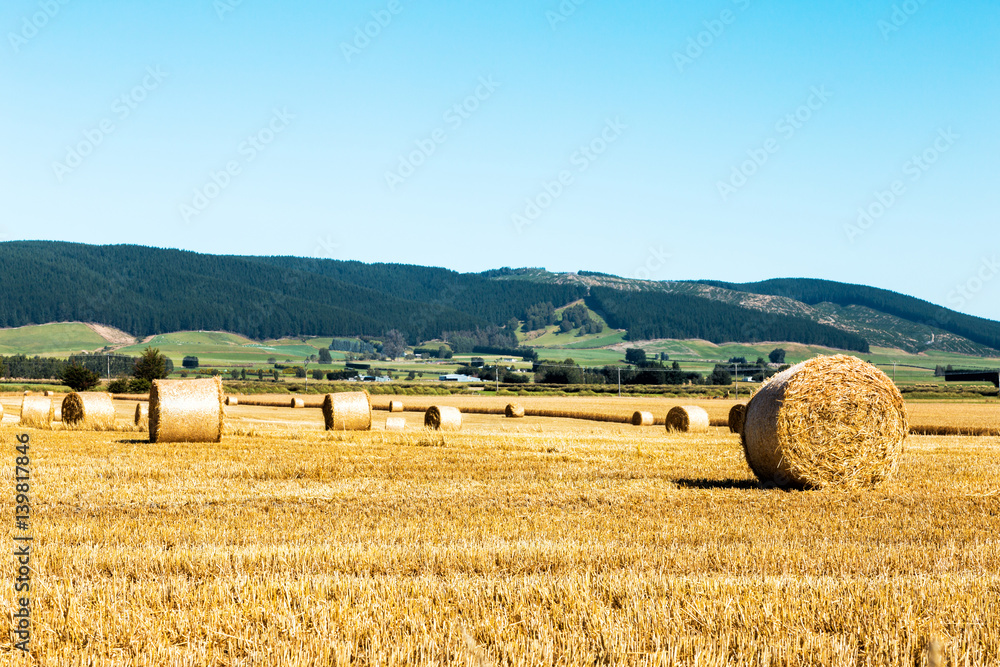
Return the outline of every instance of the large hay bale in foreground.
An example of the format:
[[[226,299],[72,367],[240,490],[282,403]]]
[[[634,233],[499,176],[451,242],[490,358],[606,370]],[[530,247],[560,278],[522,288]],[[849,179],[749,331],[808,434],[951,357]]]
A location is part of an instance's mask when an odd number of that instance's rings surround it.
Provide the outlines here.
[[[223,390],[221,378],[216,377],[207,379],[187,380],[155,380],[152,384],[149,403],[149,427],[150,441],[154,443],[178,443],[182,442],[205,443],[217,443],[222,441],[224,423]]]
[[[112,396],[108,393],[90,392],[83,393],[73,392],[66,396],[62,402],[62,422],[68,426],[81,429],[100,431],[113,430],[115,426],[115,408]]]
[[[227,396],[224,403],[228,406],[235,406],[239,405],[239,399],[234,396]]]
[[[391,400],[389,404],[389,413],[399,413],[404,411],[404,406],[402,401],[396,400]]]
[[[732,433],[739,433],[742,431],[745,417],[746,404],[735,404],[730,410],[728,417],[728,427]]]
[[[511,403],[506,405],[504,413],[506,418],[523,418],[525,415],[525,409],[521,404]]]
[[[631,424],[637,426],[653,426],[655,420],[653,415],[651,412],[643,411],[635,411],[631,418]]]
[[[134,418],[134,422],[136,426],[144,427],[148,427],[149,419],[149,405],[146,403],[137,403]]]
[[[869,486],[890,478],[897,469],[908,427],[906,409],[901,393],[886,375],[872,365],[850,356],[838,355],[811,359],[796,365],[775,376],[757,392],[747,405],[742,435],[743,448],[750,468],[762,482],[779,486],[816,487],[834,486],[847,488]]]
[[[300,398],[292,398],[290,402],[290,407],[294,409],[300,409],[305,407],[305,401]]]
[[[698,406],[676,406],[669,411],[666,417],[665,424],[667,430],[671,430],[692,433],[701,433],[709,431],[710,420],[706,411],[702,408]]]
[[[22,400],[20,423],[22,427],[45,429],[51,428],[51,424],[54,418],[52,402],[50,398],[35,396],[25,396]]]
[[[386,419],[385,427],[385,431],[404,431],[406,426],[406,419],[402,417],[390,417]]]
[[[372,424],[372,411],[370,397],[367,391],[360,392],[347,392],[325,395],[322,408],[327,431],[364,431],[371,430]]]
[[[452,431],[457,431],[461,429],[462,423],[462,414],[458,408],[446,406],[430,406],[425,413],[424,426],[433,430]]]

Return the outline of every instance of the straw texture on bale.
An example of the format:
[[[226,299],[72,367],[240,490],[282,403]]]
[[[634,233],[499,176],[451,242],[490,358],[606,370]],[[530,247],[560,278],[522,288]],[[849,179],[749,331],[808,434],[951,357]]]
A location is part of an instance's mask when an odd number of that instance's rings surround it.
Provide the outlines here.
[[[52,405],[53,421],[60,422],[62,421],[62,402],[59,400],[53,400]]]
[[[425,427],[436,430],[449,431],[457,431],[461,429],[462,423],[462,414],[458,408],[446,406],[431,406],[426,410],[424,422]]]
[[[1,421],[4,413],[4,410],[2,404],[0,404],[0,419]]]
[[[115,409],[113,400],[110,394],[93,392],[83,393],[72,392],[62,400],[62,420],[64,424],[74,427],[89,430],[112,430],[115,425]]]
[[[137,403],[134,418],[135,425],[144,427],[148,426],[149,416],[149,405],[146,403]]]
[[[730,410],[728,418],[728,427],[732,433],[741,433],[744,422],[746,408],[746,404],[735,404]]]
[[[326,395],[322,406],[326,430],[331,431],[364,431],[371,430],[372,424],[372,411],[370,397],[367,391],[360,392],[346,392]]]
[[[506,405],[504,413],[506,418],[523,418],[525,415],[525,408],[519,404],[511,403]]]
[[[239,400],[237,397],[233,396],[228,396],[230,397],[227,397],[225,402],[227,406],[234,406],[239,405]]]
[[[243,395],[238,398],[238,404],[242,406],[267,407],[289,408],[290,400],[287,395]],[[324,397],[323,395],[308,395],[302,398],[307,408],[322,408]],[[237,403],[231,403],[231,405],[236,405]]]
[[[901,393],[884,373],[862,360],[845,355],[811,358],[776,375],[756,393],[747,405],[742,437],[744,451],[749,466],[762,482],[779,486],[859,488],[876,484],[895,475],[907,432],[908,418]]]
[[[223,406],[224,395],[221,379],[217,377],[197,380],[155,380],[152,384],[149,405],[149,427],[150,441],[154,443],[178,443],[182,442],[205,443],[217,443],[222,441],[225,414]]]
[[[682,432],[697,433],[707,432],[710,425],[710,420],[706,411],[702,408],[698,406],[678,406],[671,409],[668,413],[665,421],[667,430],[673,430]]]
[[[406,426],[406,420],[402,417],[390,417],[386,419],[385,427],[385,431],[404,431]]]
[[[290,407],[294,409],[295,408],[305,408],[305,401],[300,398],[292,398],[290,402]]]
[[[32,428],[51,428],[51,424],[54,418],[52,402],[49,398],[33,396],[25,396],[22,400],[20,426]]]
[[[389,404],[389,412],[394,413],[404,412],[404,407],[402,401],[392,400]]]
[[[631,420],[631,424],[637,426],[653,426],[655,420],[653,415],[651,412],[641,411],[637,411],[633,413]]]

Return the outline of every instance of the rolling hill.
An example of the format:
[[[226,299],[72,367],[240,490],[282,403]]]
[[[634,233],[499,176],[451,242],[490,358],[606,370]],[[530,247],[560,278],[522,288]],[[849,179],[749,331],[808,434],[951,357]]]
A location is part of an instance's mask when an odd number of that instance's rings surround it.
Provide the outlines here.
[[[476,274],[429,267],[287,257],[220,256],[128,245],[94,246],[68,242],[0,242],[0,329],[60,322],[86,322],[114,327],[123,339],[140,339],[175,331],[223,331],[257,341],[292,336],[381,336],[396,328],[412,343],[433,339],[480,335],[515,345],[526,340],[529,345],[585,348],[654,339],[701,339],[712,343],[781,341],[862,352],[874,347],[1000,357],[1000,323],[966,315],[904,295],[865,286],[804,279],[779,279],[750,284],[638,281],[592,272],[558,274],[539,269],[499,269]],[[553,330],[513,334],[532,306],[549,303],[557,309],[582,300],[608,328],[599,334],[569,335]],[[68,352],[86,345],[102,346],[99,327],[71,334],[95,339],[66,341]]]

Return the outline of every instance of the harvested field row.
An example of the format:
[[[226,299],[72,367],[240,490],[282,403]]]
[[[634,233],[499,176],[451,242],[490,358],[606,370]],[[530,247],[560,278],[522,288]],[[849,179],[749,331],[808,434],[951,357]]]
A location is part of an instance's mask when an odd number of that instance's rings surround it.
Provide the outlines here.
[[[648,411],[654,415],[654,425],[664,426],[666,413],[673,407],[688,404],[699,405],[708,411],[712,427],[728,427],[730,409],[738,402],[731,400],[701,399],[692,401],[683,399],[595,397],[526,397],[513,397],[514,401],[525,407],[526,414],[542,417],[582,418],[613,423],[630,423],[634,411]],[[994,435],[1000,432],[1000,402],[994,400],[976,403],[911,401],[906,403],[912,435]],[[372,399],[372,409],[388,411],[392,400],[402,403],[406,412],[425,412],[431,405],[442,404],[457,407],[465,414],[503,415],[506,405],[512,401],[512,397],[473,396],[425,397],[397,396],[377,396]],[[245,396],[236,396],[241,406],[287,408],[292,395],[267,395]],[[10,394],[1,398],[6,411],[5,420],[16,422],[23,396]],[[323,395],[304,395],[305,407],[321,409]],[[116,402],[147,401],[147,395],[115,395]],[[575,408],[566,410],[567,401]],[[308,415],[303,419],[313,422]],[[128,410],[134,411],[134,404]]]
[[[1000,564],[996,502],[1000,439],[914,437],[900,461],[899,477],[873,492],[780,492],[760,488],[744,462],[738,438],[723,430],[692,437],[611,424],[549,419],[544,434],[530,423],[474,414],[464,433],[329,433],[280,428],[265,435],[233,435],[219,445],[150,444],[116,433],[54,432],[36,435],[46,454],[35,501],[45,518],[36,527],[34,647],[41,664],[118,664],[122,646],[136,645],[147,664],[275,664],[379,664],[435,661],[443,664],[922,665],[929,640],[938,640],[949,665],[1000,664],[1000,637],[994,621]],[[303,411],[238,406],[245,414],[303,415]],[[0,578],[13,578],[13,558],[0,562]],[[0,428],[5,447],[17,431]],[[0,633],[9,631],[9,615],[0,617]]]

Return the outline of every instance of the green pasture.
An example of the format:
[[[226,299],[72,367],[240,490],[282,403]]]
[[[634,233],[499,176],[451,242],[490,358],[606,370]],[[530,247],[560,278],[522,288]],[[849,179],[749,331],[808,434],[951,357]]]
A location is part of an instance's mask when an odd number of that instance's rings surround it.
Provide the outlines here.
[[[0,330],[0,356],[23,354],[30,356],[65,357],[75,354],[100,350],[110,343],[84,324],[72,323],[50,324]]]

